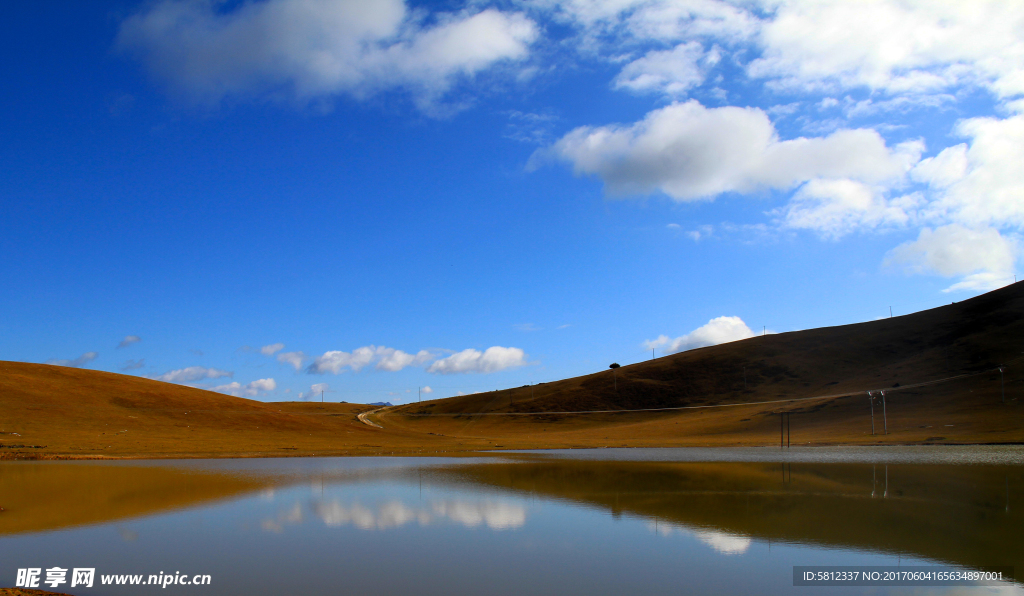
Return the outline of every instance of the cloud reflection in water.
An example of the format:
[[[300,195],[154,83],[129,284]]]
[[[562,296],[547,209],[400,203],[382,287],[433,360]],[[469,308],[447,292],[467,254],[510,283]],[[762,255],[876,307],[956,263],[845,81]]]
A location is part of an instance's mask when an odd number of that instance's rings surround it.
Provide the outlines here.
[[[338,500],[325,501],[313,501],[310,505],[314,516],[330,527],[352,525],[361,530],[384,530],[397,528],[413,523],[423,526],[446,520],[468,527],[476,527],[482,524],[493,530],[513,529],[523,526],[526,520],[526,511],[523,506],[499,501],[482,501],[448,500],[431,502],[428,507],[411,507],[398,500],[387,501],[374,507],[355,502],[345,504]],[[291,509],[283,512],[275,519],[264,520],[261,525],[264,530],[280,532],[285,525],[301,523],[303,519],[302,506],[297,502]]]
[[[680,524],[676,524],[660,521],[647,523],[648,529],[665,536],[677,533],[691,536],[706,544],[718,552],[725,555],[737,555],[745,553],[752,543],[752,539],[745,536],[705,528],[695,529]]]

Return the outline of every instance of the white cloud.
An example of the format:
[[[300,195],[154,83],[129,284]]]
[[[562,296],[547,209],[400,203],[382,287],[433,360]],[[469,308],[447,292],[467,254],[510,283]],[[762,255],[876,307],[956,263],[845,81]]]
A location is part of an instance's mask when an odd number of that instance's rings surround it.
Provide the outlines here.
[[[671,95],[683,95],[691,88],[703,82],[704,72],[700,65],[704,53],[702,44],[698,42],[681,43],[672,50],[658,51],[651,51],[642,57],[626,65],[615,79],[613,87],[627,89],[637,92],[659,92]]]
[[[973,118],[960,121],[953,132],[970,140],[968,145],[958,145],[947,148],[933,158],[923,160],[913,171],[915,178],[935,188],[937,196],[927,210],[927,216],[934,219],[960,223],[967,226],[1024,227],[1024,167],[1024,114],[1017,114],[1004,119],[992,118]]]
[[[77,358],[69,360],[65,359],[53,359],[46,361],[46,364],[59,366],[80,368],[86,365],[98,357],[98,353],[91,351],[83,354]]]
[[[487,9],[474,13],[434,14],[433,25],[423,25],[421,12],[410,11],[402,0],[338,0],[257,0],[226,8],[223,3],[203,0],[161,0],[121,22],[117,43],[121,49],[138,56],[154,73],[176,90],[200,102],[216,102],[225,97],[261,95],[272,98],[284,97],[304,101],[341,94],[364,97],[384,89],[406,88],[425,101],[447,91],[460,77],[471,77],[498,64],[524,59],[538,34],[536,25],[522,14]]]
[[[301,392],[297,395],[297,399],[301,401],[307,401],[313,399],[320,398],[325,393],[330,391],[330,386],[326,383],[316,383],[311,385],[309,392]]]
[[[663,348],[663,353],[667,354],[735,341],[753,337],[753,333],[740,317],[732,316],[721,316],[711,320],[706,324],[685,335],[673,339],[663,335],[654,340],[648,340],[644,342],[645,350]]]
[[[292,352],[284,352],[277,355],[277,361],[290,365],[297,371],[301,369],[304,363],[308,358],[304,352],[300,351],[296,351]]]
[[[433,389],[428,386],[424,386],[420,388],[421,393],[427,393],[425,394],[433,393]]]
[[[815,179],[808,182],[796,192],[781,213],[783,222],[786,227],[812,230],[827,238],[838,238],[857,230],[908,224],[917,208],[924,200],[919,194],[906,195],[890,200],[885,198],[885,188],[869,185],[846,179]]]
[[[886,264],[904,266],[912,273],[936,273],[945,277],[966,276],[962,281],[949,287],[944,291],[966,290],[987,291],[1012,282],[1018,247],[1014,241],[1001,235],[998,230],[991,228],[968,228],[955,223],[934,229],[922,229],[917,240],[902,244],[891,251],[886,260]]]
[[[329,373],[338,374],[347,367],[355,373],[370,364],[376,362],[375,368],[380,370],[397,371],[409,366],[422,364],[434,357],[430,352],[423,350],[414,355],[388,347],[371,345],[358,348],[349,353],[342,351],[329,351],[314,359],[307,369],[311,373],[320,374]]]
[[[141,341],[141,337],[134,335],[128,335],[118,344],[117,348],[123,348],[138,342]]]
[[[181,369],[173,370],[156,377],[157,380],[174,383],[187,383],[205,379],[213,379],[233,376],[233,372],[199,366],[193,366]]]
[[[492,346],[483,352],[473,349],[467,349],[436,361],[427,368],[427,372],[442,374],[473,373],[489,373],[526,365],[525,355],[522,349],[511,347]]]
[[[840,130],[826,137],[780,140],[766,113],[760,109],[735,107],[707,108],[694,100],[651,111],[642,121],[626,126],[580,127],[567,134],[550,147],[538,151],[531,159],[531,168],[549,157],[572,163],[576,175],[598,175],[611,195],[637,195],[660,191],[679,201],[709,198],[728,192],[749,192],[767,188],[788,189],[799,183],[817,178],[840,178],[876,184],[898,180],[918,161],[924,145],[915,141],[889,148],[878,132],[868,129]]]
[[[556,17],[572,22],[580,29],[585,41],[582,46],[589,48],[611,39],[619,43],[631,41],[669,41],[699,37],[712,37],[731,42],[737,42],[751,38],[758,31],[758,19],[748,11],[727,2],[712,0],[574,0],[556,1],[538,2],[549,5],[556,11]]]
[[[380,370],[395,371],[399,371],[408,366],[417,365],[421,364],[433,358],[432,354],[425,350],[421,350],[415,355],[409,354],[402,351],[391,348],[380,347],[377,350],[378,361],[375,367]]]
[[[260,348],[260,353],[267,356],[271,356],[285,347],[283,343],[277,343],[273,344],[267,345]]]
[[[762,21],[758,38],[764,55],[750,64],[749,73],[756,77],[782,78],[786,84],[807,88],[826,86],[855,87],[861,86],[893,93],[927,93],[965,83],[984,85],[1000,96],[1008,97],[1024,91],[1024,3],[995,0],[975,0],[968,2],[921,0],[875,0],[855,3],[814,0],[790,0],[776,3],[774,15]]]
[[[243,385],[238,382],[232,382],[227,384],[214,387],[210,390],[228,394],[237,397],[254,397],[263,392],[273,391],[276,387],[275,379],[270,378],[265,379],[260,379]]]

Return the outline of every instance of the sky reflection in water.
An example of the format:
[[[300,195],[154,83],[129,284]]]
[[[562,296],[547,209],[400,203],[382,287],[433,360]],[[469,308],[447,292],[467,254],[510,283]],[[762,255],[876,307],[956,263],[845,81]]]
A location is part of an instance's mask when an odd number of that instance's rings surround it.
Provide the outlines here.
[[[108,464],[25,462],[1,465],[0,585],[13,585],[17,567],[95,566],[98,573],[210,573],[215,584],[209,588],[170,586],[165,591],[213,594],[729,594],[906,593],[906,589],[792,587],[793,565],[1012,565],[1024,570],[1019,494],[1024,490],[1024,466],[982,465],[831,463],[530,460],[526,461],[396,459],[143,462]],[[915,594],[1024,593],[1016,584],[992,588],[917,588]],[[96,586],[73,594],[128,594],[157,589]],[[106,482],[86,487],[84,479],[97,476]],[[22,505],[13,489],[32,498]],[[51,488],[66,483],[65,495]]]

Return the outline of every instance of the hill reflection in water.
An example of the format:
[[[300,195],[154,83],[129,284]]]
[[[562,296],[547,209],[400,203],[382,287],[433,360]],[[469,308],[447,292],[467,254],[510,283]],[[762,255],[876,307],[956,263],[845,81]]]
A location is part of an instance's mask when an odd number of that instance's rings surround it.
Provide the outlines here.
[[[973,568],[1009,566],[1024,570],[1023,465],[902,463],[604,461],[520,456],[502,459],[365,458],[76,463],[28,462],[0,465],[0,556],[5,560],[0,585],[11,585],[16,567],[47,565],[90,566],[120,573],[174,569],[203,571],[218,579],[217,594],[336,594],[340,585],[355,593],[394,594],[423,593],[564,594],[809,593],[790,584],[793,564],[949,564]],[[132,593],[110,586],[97,594]],[[1002,592],[1020,593],[1020,584],[1001,587]],[[929,593],[960,593],[936,588]]]

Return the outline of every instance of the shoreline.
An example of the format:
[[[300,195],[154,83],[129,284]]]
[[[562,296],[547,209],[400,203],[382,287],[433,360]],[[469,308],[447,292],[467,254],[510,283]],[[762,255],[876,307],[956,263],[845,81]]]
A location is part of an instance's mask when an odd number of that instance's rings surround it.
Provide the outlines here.
[[[654,445],[632,446],[627,445],[611,446],[552,446],[548,447],[448,450],[438,450],[430,452],[397,450],[384,452],[350,453],[305,453],[287,454],[256,452],[228,453],[185,453],[97,455],[84,455],[60,453],[50,454],[0,454],[0,462],[13,461],[124,461],[157,460],[290,459],[299,458],[428,457],[492,457],[496,455],[527,455],[558,451],[594,452],[612,450],[716,450],[763,449],[786,453],[793,449],[806,450],[845,448],[858,448],[863,449],[912,447],[931,448],[1004,447],[1024,447],[1024,442],[976,442],[954,443],[823,443],[782,448],[777,445],[709,445]]]

